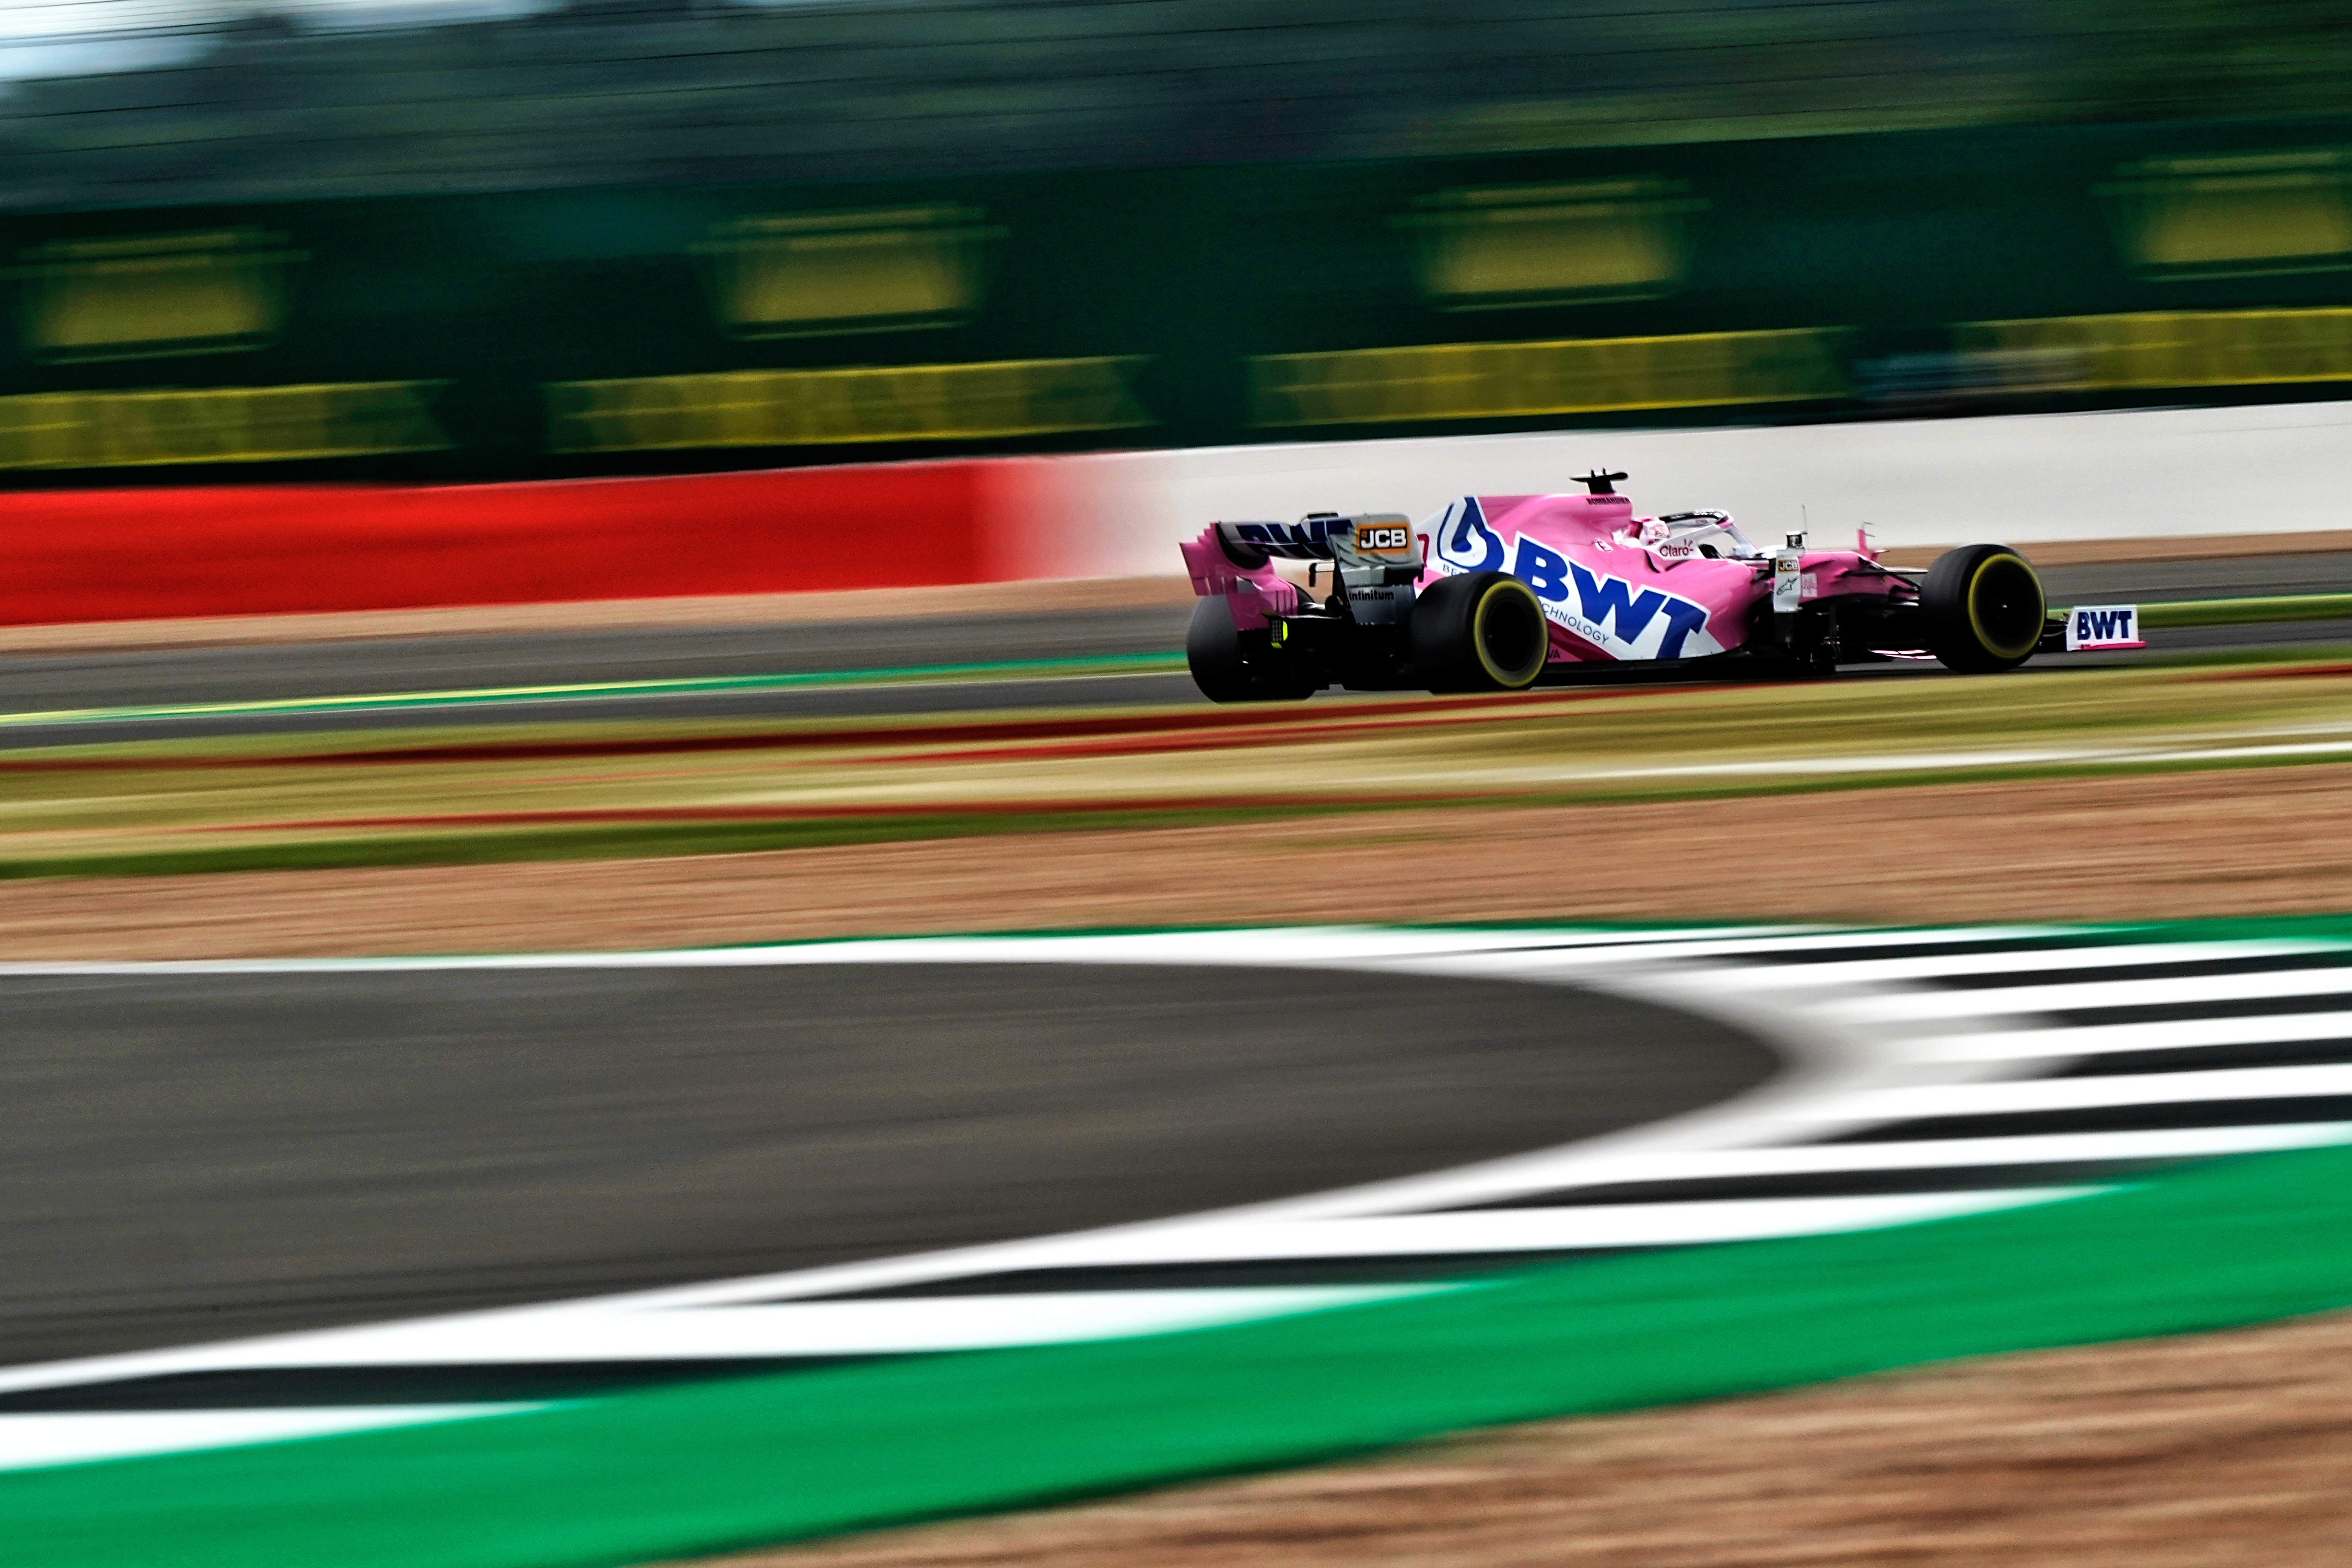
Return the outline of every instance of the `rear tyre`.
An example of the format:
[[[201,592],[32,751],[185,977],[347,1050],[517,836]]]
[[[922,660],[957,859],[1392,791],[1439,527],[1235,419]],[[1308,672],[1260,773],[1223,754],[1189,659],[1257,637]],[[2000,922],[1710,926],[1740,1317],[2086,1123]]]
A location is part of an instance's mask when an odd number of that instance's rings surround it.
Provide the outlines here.
[[[1524,581],[1501,572],[1485,572],[1445,576],[1421,594],[1413,607],[1409,635],[1414,668],[1432,691],[1525,690],[1539,677],[1549,653],[1549,626],[1536,595]]]
[[[1221,595],[1198,599],[1189,626],[1186,649],[1189,668],[1197,688],[1210,701],[1225,702],[1301,700],[1313,694],[1322,685],[1274,648],[1265,633],[1244,634],[1236,629],[1228,601]]]
[[[1922,587],[1920,604],[1929,651],[1948,668],[1965,673],[1986,673],[2013,668],[2027,661],[2039,646],[2046,617],[2046,601],[2036,572],[2025,559],[2006,546],[1985,544],[1954,550],[1936,560]]]

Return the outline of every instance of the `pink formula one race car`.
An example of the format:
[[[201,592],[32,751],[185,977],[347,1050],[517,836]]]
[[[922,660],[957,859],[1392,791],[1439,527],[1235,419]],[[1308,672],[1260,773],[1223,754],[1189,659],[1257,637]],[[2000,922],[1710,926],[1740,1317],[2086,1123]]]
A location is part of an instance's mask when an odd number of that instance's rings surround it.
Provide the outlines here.
[[[1622,472],[1587,475],[1585,494],[1465,497],[1417,526],[1402,515],[1313,514],[1297,523],[1217,522],[1181,548],[1197,595],[1186,651],[1199,689],[1214,701],[1298,700],[1336,683],[1352,689],[1510,690],[1573,679],[1602,665],[1697,665],[1759,674],[1830,674],[1840,663],[1931,658],[1959,672],[2011,669],[2041,650],[2140,647],[2133,606],[2086,607],[2053,621],[2033,566],[2009,547],[1982,543],[1948,552],[1923,573],[1885,566],[1862,540],[1855,550],[1810,550],[1800,534],[1775,551],[1757,546],[1720,510],[1639,517],[1613,486]],[[1276,573],[1276,561],[1306,562],[1304,587]]]

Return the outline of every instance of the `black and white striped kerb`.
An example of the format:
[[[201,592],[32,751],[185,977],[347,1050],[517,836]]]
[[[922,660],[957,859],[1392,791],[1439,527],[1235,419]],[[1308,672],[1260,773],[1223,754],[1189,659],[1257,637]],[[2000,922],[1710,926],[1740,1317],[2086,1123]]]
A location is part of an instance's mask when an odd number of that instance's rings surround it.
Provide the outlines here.
[[[682,1288],[13,1368],[0,1373],[0,1466],[40,1465],[471,1416],[673,1382],[897,1357],[1168,1331],[1423,1291],[1498,1270],[1648,1249],[1888,1226],[2081,1196],[2189,1160],[2352,1141],[2352,945],[2306,939],[2153,942],[2134,932],[2027,927],[1882,931],[1754,927],[1636,931],[1311,930],[826,943],[756,951],[414,962],[417,967],[1022,963],[1180,963],[1483,977],[1599,989],[1733,1021],[1780,1044],[1791,1064],[1779,1079],[1728,1103],[1619,1134],[1431,1174],[1175,1219]],[[13,973],[285,972],[289,964],[18,966]]]

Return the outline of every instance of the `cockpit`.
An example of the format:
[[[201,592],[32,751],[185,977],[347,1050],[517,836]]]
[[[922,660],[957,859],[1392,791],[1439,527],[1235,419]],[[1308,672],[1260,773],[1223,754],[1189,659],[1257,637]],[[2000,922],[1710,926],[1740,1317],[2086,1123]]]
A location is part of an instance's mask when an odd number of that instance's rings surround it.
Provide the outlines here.
[[[1739,529],[1728,512],[1705,510],[1674,513],[1639,522],[1640,543],[1664,556],[1744,560],[1763,560],[1767,552],[1757,546]]]

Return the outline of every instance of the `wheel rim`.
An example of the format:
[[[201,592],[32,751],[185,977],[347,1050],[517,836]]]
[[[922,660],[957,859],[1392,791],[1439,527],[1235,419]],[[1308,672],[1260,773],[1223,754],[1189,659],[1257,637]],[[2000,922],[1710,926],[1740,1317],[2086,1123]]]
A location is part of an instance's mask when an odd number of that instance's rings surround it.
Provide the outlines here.
[[[2046,606],[2037,576],[2021,557],[2001,553],[1984,560],[1970,577],[1967,604],[1969,618],[1979,645],[1990,654],[2004,658],[2021,658],[2033,652],[2042,632]]]
[[[1549,647],[1548,625],[1531,591],[1516,583],[1500,584],[1480,599],[1474,619],[1472,642],[1486,675],[1501,687],[1518,688],[1531,684],[1540,672]]]

